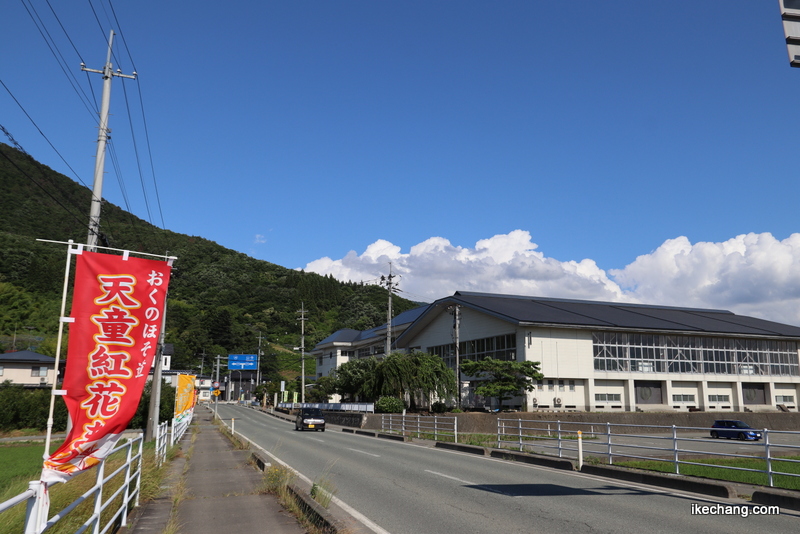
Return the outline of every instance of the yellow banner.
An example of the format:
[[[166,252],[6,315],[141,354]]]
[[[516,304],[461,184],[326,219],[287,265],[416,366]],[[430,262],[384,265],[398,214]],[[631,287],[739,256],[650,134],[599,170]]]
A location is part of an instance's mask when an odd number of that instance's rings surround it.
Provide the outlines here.
[[[175,410],[174,415],[178,415],[194,407],[193,406],[195,387],[195,382],[196,376],[194,375],[179,374],[176,392],[175,405]]]

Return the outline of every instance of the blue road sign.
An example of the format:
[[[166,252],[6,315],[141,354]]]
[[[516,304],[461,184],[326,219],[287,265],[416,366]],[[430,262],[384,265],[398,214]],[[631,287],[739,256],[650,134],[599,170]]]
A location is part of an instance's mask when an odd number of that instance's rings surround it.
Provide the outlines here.
[[[232,354],[228,356],[228,366],[229,370],[257,370],[257,355],[253,354]]]

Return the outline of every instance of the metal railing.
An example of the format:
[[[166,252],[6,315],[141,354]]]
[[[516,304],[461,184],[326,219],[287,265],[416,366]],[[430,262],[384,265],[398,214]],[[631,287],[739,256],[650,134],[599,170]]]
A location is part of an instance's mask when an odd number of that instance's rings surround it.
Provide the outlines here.
[[[24,533],[29,534],[41,534],[61,520],[81,504],[91,499],[93,503],[92,512],[75,532],[83,532],[89,531],[95,534],[103,534],[116,525],[127,526],[128,511],[132,508],[138,506],[141,485],[142,465],[143,435],[139,435],[112,449],[107,457],[96,466],[96,477],[94,486],[63,509],[48,519],[50,504],[50,494],[48,485],[39,481],[30,481],[28,490],[0,504],[0,515],[23,503],[27,503]],[[106,477],[105,472],[108,458],[120,451],[125,451],[126,457],[124,463]],[[101,516],[117,499],[119,504],[110,517],[104,518],[101,526]],[[113,481],[120,482],[118,486],[109,496],[103,492]]]
[[[189,426],[193,418],[193,414],[194,408],[187,410],[173,418],[172,423],[172,429],[170,433],[170,447],[176,443],[182,438]]]
[[[155,460],[157,466],[161,466],[166,459],[167,452],[169,441],[169,421],[165,421],[158,424],[156,428],[155,443]]]
[[[301,408],[318,408],[322,410],[335,411],[344,411],[355,412],[374,413],[374,403],[300,403],[282,402],[277,405],[278,408],[292,409]]]
[[[623,460],[651,460],[671,463],[675,474],[681,474],[681,465],[701,466],[766,474],[769,487],[774,485],[773,474],[800,478],[800,474],[782,471],[775,467],[776,461],[800,465],[800,461],[786,457],[800,455],[800,432],[762,430],[763,442],[751,441],[729,441],[710,438],[708,427],[657,426],[602,423],[589,423],[516,419],[502,419],[497,420],[497,448],[513,447],[520,451],[538,452],[576,459],[583,464],[583,454],[607,458],[609,464]],[[764,460],[766,469],[756,469],[707,463],[702,462],[711,458],[736,458]],[[747,453],[729,452],[734,445],[747,447]]]
[[[439,441],[450,437],[456,443],[458,443],[458,421],[456,417],[388,414],[381,414],[381,432],[398,433],[402,435],[406,435],[415,436],[419,438],[432,439]]]

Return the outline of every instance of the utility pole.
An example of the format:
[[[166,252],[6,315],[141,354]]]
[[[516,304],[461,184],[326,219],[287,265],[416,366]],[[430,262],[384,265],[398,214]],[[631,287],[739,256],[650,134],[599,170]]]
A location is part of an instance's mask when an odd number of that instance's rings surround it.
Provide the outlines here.
[[[455,366],[456,388],[456,408],[461,408],[461,388],[460,365],[460,346],[460,307],[462,306],[456,304],[448,307],[454,318],[453,323],[453,336],[455,348]]]
[[[158,343],[153,365],[153,378],[151,384],[151,396],[149,406],[149,412],[148,423],[146,429],[145,441],[149,441],[156,438],[159,422],[160,402],[162,375],[162,369],[163,351],[165,339],[166,313],[166,305],[167,293],[165,300],[164,310],[162,314],[162,320]]]
[[[301,301],[301,309],[297,312],[301,314],[300,320],[301,324],[301,347],[300,345],[301,353],[301,403],[305,403],[305,371],[304,328],[304,324],[306,320],[305,315],[304,303]]]
[[[388,298],[387,319],[387,330],[385,348],[385,356],[389,355],[391,351],[392,341],[392,296],[397,286],[397,282],[392,282],[395,277],[392,273],[392,265],[390,261],[389,265],[390,271],[388,277],[382,275],[380,285],[387,288],[389,294]]]
[[[256,389],[260,383],[260,360],[262,353],[261,347],[262,345],[261,341],[262,341],[261,331],[259,329],[259,340],[257,360],[257,365],[256,382],[255,387],[256,385]]]
[[[216,375],[215,382],[219,385],[219,371],[220,359],[220,355],[217,355],[215,364],[216,366]],[[215,420],[218,416],[218,403],[219,395],[215,395],[215,407],[214,405]]]
[[[132,79],[137,77],[136,71],[131,75],[123,75],[119,69],[113,73],[111,61],[114,32],[113,29],[110,33],[108,48],[107,60],[103,70],[98,70],[86,68],[85,64],[81,63],[81,70],[102,74],[104,79],[99,122],[99,130],[96,155],[96,160],[90,212],[90,217],[87,244],[89,250],[94,250],[97,244],[100,228],[100,219],[104,170],[105,150],[110,131],[108,127],[108,117],[110,104],[111,84],[113,76]]]

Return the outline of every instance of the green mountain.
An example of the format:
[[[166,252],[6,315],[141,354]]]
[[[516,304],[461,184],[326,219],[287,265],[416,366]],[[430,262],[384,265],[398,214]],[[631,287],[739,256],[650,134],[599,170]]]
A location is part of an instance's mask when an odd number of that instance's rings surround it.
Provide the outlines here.
[[[291,350],[300,345],[301,326],[299,321],[301,305],[306,309],[305,344],[307,349],[339,328],[367,329],[386,323],[387,290],[378,286],[339,282],[330,277],[296,271],[233,251],[204,238],[162,230],[104,200],[101,218],[102,245],[140,252],[176,255],[167,308],[166,342],[174,345],[173,369],[209,369],[216,354],[257,353],[260,333],[266,374],[289,369],[300,370],[299,355]],[[0,142],[0,344],[0,351],[31,349],[54,356],[66,260],[66,246],[37,240],[86,242],[91,190],[11,147]],[[393,310],[396,315],[419,304],[394,296]],[[305,372],[313,375],[313,364]]]

